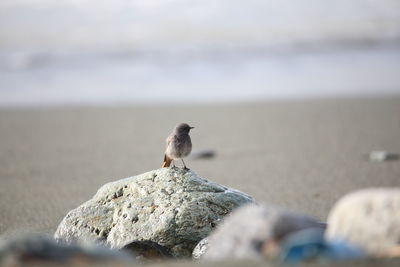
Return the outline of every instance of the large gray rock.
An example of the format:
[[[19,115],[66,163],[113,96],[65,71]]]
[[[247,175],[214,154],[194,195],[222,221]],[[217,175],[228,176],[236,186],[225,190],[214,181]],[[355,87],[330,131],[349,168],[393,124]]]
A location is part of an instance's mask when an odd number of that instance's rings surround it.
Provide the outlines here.
[[[113,248],[121,248],[133,241],[147,240],[155,242],[167,248],[174,257],[189,257],[195,245],[203,238],[207,236],[220,220],[238,206],[255,201],[250,196],[235,190],[208,181],[197,176],[193,171],[176,168],[163,168],[136,176],[109,183],[101,187],[94,197],[77,208],[69,212],[60,224],[55,234],[55,239],[70,242],[78,242],[84,240],[96,241],[107,245]]]
[[[345,196],[337,202],[331,211],[328,217],[328,228],[326,232],[326,236],[328,240],[343,240],[357,245],[373,256],[400,256],[400,188],[375,188],[371,189],[365,189],[351,193]]]
[[[295,232],[306,229],[314,228],[323,230],[325,225],[308,216],[281,209],[276,207],[263,206],[254,204],[244,206],[238,209],[228,216],[208,238],[201,241],[194,250],[193,257],[197,259],[213,260],[240,259],[254,259],[266,256],[276,256],[280,241],[288,235]]]

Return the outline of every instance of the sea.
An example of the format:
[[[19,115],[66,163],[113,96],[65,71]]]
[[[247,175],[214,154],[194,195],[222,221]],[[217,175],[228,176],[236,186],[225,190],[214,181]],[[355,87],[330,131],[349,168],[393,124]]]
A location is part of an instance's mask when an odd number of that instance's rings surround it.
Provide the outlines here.
[[[400,0],[338,0],[334,1],[318,0],[250,0],[246,1],[232,0],[112,0],[0,0],[0,107],[147,104],[230,103],[293,99],[353,97],[400,96]]]

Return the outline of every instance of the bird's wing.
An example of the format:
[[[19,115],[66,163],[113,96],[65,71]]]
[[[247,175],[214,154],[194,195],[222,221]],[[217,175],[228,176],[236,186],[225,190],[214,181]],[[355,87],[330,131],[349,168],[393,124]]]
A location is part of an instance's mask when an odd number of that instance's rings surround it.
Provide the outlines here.
[[[164,157],[164,161],[162,167],[169,167],[172,161],[171,157],[170,159],[165,153]],[[173,140],[175,136],[175,135],[172,134],[170,135],[166,138],[166,143],[167,149],[168,147]]]
[[[166,142],[167,146],[171,143],[174,137],[174,135],[169,135],[166,140]]]
[[[167,146],[171,143],[172,139],[172,135],[170,135],[166,138],[168,139],[165,139],[165,141],[167,144]]]

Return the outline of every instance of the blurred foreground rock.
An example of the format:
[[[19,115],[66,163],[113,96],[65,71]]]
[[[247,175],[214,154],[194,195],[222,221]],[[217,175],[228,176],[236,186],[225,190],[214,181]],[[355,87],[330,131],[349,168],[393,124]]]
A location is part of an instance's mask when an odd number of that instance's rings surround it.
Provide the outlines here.
[[[228,214],[235,208],[243,204],[255,202],[250,196],[235,190],[208,181],[197,176],[193,171],[176,168],[163,168],[106,184],[100,188],[94,197],[77,208],[69,212],[59,225],[54,237],[59,241],[72,242],[86,240],[94,241],[118,249],[134,241],[152,241],[168,249],[169,253],[175,257],[189,257],[194,247],[202,238],[206,237],[222,218]]]
[[[221,225],[219,225],[215,232],[195,248],[193,257],[208,260],[219,260],[236,258],[237,259],[255,259],[264,256],[277,257],[280,252],[279,247],[279,243],[288,235],[295,232],[306,229],[317,229],[323,231],[326,225],[319,222],[312,218],[307,216],[286,211],[278,208],[253,205],[247,205],[237,210],[227,217]]]
[[[361,247],[372,256],[379,256],[400,257],[400,188],[377,188],[361,190],[351,193],[345,196],[337,202],[331,211],[328,218],[328,228],[326,234],[328,240],[343,240]]]
[[[115,265],[118,264],[126,264],[134,262],[134,258],[127,253],[93,245],[69,245],[61,243],[57,243],[55,240],[39,235],[32,235],[12,239],[14,240],[4,241],[0,245],[0,266],[23,266],[35,264],[39,266],[43,264],[58,264],[79,265],[104,264],[106,263]]]

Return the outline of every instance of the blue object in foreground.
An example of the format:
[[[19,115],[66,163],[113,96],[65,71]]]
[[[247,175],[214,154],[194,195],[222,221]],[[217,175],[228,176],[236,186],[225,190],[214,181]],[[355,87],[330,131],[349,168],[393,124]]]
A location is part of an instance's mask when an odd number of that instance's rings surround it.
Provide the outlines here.
[[[300,231],[288,235],[281,243],[280,261],[286,264],[294,264],[312,261],[336,261],[355,260],[364,258],[365,254],[359,249],[345,242],[339,241],[326,241],[324,238],[324,229],[308,229]]]

